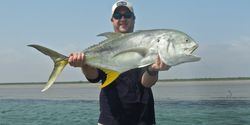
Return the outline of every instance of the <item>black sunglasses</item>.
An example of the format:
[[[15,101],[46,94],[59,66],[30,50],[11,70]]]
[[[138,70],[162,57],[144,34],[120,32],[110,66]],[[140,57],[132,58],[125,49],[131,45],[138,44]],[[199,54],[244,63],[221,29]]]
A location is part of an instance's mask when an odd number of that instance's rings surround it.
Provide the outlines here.
[[[131,12],[127,12],[123,14],[119,13],[120,12],[116,12],[113,14],[113,18],[117,19],[121,19],[123,15],[124,17],[124,18],[128,19],[132,17],[133,15],[133,13]]]

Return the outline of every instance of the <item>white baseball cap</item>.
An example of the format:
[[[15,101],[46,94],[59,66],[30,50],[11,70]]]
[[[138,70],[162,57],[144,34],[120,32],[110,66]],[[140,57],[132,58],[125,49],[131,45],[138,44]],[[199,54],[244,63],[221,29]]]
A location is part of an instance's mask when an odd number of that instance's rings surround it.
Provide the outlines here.
[[[115,11],[118,7],[123,6],[127,7],[130,11],[130,12],[134,13],[133,6],[132,4],[127,1],[123,0],[118,0],[117,3],[116,1],[112,7],[112,15],[113,15]]]

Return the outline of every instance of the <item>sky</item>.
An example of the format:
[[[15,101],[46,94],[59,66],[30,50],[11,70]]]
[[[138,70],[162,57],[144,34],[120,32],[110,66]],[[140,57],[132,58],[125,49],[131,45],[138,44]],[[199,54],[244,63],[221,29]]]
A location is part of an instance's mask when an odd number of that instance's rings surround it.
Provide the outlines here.
[[[48,57],[33,49],[26,46],[29,44],[39,44],[57,51],[65,55],[68,55],[73,52],[79,52],[92,45],[102,41],[104,38],[95,36],[104,32],[112,32],[113,28],[110,21],[111,15],[111,8],[115,0],[44,0],[40,1],[32,0],[6,0],[0,2],[0,83],[21,82],[43,82],[47,80],[53,68],[53,63]],[[250,1],[246,0],[156,0],[129,0],[133,4],[136,17],[135,30],[160,29],[176,29],[187,33],[199,43],[199,47],[194,54],[202,58],[200,62],[187,63],[175,66],[169,70],[160,72],[160,79],[185,78],[199,78],[222,77],[250,77],[250,6]],[[80,68],[75,68],[67,66],[57,81],[84,81],[86,80],[81,72]]]

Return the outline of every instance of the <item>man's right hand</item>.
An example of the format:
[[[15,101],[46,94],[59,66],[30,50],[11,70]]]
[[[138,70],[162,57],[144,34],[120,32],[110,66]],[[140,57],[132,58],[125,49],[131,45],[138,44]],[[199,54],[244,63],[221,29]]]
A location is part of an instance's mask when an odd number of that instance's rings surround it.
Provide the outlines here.
[[[98,76],[98,71],[97,69],[86,64],[86,59],[84,53],[80,52],[81,53],[71,53],[69,57],[68,61],[70,65],[71,66],[76,67],[80,67],[86,78],[91,79],[96,79]]]
[[[70,66],[77,67],[82,67],[87,64],[85,62],[85,57],[84,53],[80,52],[81,53],[71,53],[69,57],[68,61],[70,65]]]

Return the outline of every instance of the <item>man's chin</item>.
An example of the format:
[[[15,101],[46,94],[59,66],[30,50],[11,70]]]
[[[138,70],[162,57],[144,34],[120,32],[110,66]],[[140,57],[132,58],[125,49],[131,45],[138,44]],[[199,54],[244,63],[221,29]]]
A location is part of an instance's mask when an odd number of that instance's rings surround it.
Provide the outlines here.
[[[129,29],[127,28],[120,27],[119,30],[121,33],[125,33],[129,32]]]
[[[119,28],[120,32],[128,32],[129,30],[128,26],[120,26]]]

